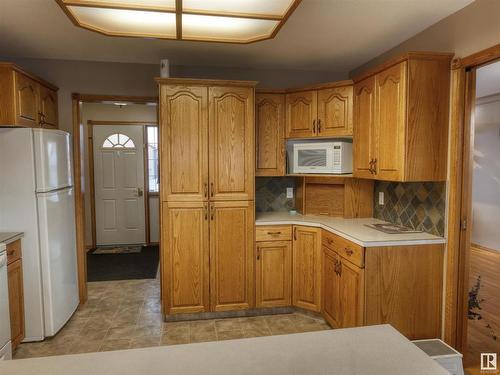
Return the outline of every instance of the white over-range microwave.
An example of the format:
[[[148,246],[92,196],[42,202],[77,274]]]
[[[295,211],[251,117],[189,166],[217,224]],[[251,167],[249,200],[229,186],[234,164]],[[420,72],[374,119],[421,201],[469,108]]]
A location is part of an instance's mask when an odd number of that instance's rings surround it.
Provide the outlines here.
[[[317,142],[293,143],[291,163],[291,173],[306,173],[345,174],[352,173],[352,143],[347,141],[333,141],[329,142]]]

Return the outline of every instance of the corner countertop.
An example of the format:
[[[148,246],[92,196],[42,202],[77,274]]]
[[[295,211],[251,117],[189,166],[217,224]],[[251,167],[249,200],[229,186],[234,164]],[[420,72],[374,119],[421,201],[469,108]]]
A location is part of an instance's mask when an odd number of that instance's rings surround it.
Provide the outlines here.
[[[6,245],[7,245],[23,237],[25,233],[21,232],[0,232],[0,244],[2,243]]]
[[[388,222],[373,218],[351,219],[336,218],[312,215],[291,215],[287,212],[258,212],[256,215],[256,225],[283,225],[287,224],[296,225],[302,225],[322,228],[342,237],[363,247],[398,246],[433,244],[443,244],[447,242],[445,238],[426,233],[387,234],[366,226],[367,224],[384,223]]]
[[[139,374],[158,375],[221,375],[230,374],[249,375],[258,374],[281,375],[297,375],[301,374],[318,375],[330,374],[343,375],[449,375],[449,373],[415,345],[389,325],[363,327],[233,340],[94,353],[5,361],[0,361],[0,373],[12,375],[85,375],[92,374],[115,375],[135,375]]]

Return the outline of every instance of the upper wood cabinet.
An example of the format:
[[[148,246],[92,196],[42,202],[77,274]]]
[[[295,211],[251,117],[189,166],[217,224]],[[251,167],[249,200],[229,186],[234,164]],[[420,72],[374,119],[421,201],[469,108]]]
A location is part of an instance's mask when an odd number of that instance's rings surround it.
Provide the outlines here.
[[[210,86],[208,81],[196,80],[168,79],[160,82],[160,111],[161,163],[161,197],[163,201],[253,200],[254,195],[255,157],[254,132],[254,87],[224,86]]]
[[[451,55],[432,53],[410,53],[388,62],[357,78],[354,88],[354,175],[358,177],[394,181],[438,181],[446,179],[450,70]]]
[[[316,91],[303,91],[305,92],[290,93],[286,95],[286,138],[308,138],[316,136],[317,109],[317,95]]]
[[[293,231],[293,305],[299,307],[313,311],[319,312],[321,307],[321,229],[304,226],[294,226]]]
[[[286,138],[301,138],[324,137],[352,136],[353,119],[352,115],[353,107],[353,89],[351,81],[342,81],[331,87],[307,91],[291,92],[286,95]]]
[[[58,104],[57,91],[44,86],[39,85],[39,102],[38,109],[39,107],[40,125],[42,127],[55,129],[58,128]]]
[[[210,200],[252,200],[254,196],[255,156],[254,134],[255,130],[254,123],[254,89],[247,87],[209,87],[209,164]]]
[[[163,202],[161,206],[162,212],[162,226],[161,241],[164,254],[162,258],[164,272],[162,273],[164,282],[163,289],[164,293],[163,297],[166,314],[187,313],[193,313],[210,311],[209,292],[209,215],[207,202]]]
[[[239,202],[235,201],[218,201],[210,203],[210,265],[211,281],[210,285],[211,305],[212,311],[222,311],[248,309],[254,307],[254,209],[254,204],[250,201]]]
[[[353,87],[351,85],[347,86],[320,90],[317,93],[318,112],[317,135],[324,137],[349,136],[352,135],[353,119]]]
[[[285,95],[278,93],[256,93],[256,100],[255,112],[256,120],[256,176],[283,176],[285,173],[285,142],[284,138],[285,126]]]
[[[162,170],[161,187],[162,201],[201,201],[208,200],[209,193],[208,142],[208,88],[199,86],[171,86],[163,85],[160,90],[161,142],[161,166]]]
[[[0,126],[40,127],[57,128],[58,124],[58,115],[57,88],[50,84],[24,71],[15,65],[10,63],[0,63]]]

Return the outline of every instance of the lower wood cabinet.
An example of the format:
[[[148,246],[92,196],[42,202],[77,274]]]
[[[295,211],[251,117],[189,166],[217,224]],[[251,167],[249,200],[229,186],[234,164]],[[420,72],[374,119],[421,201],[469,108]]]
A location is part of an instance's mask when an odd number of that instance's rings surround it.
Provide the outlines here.
[[[205,312],[210,311],[209,290],[209,239],[208,202],[163,202],[162,207],[162,239],[164,272],[162,273],[163,281],[163,296],[165,314],[190,313]]]
[[[211,311],[223,311],[248,309],[254,307],[254,228],[255,224],[254,215],[254,203],[250,201],[219,201],[210,203],[210,285]]]
[[[21,252],[21,241],[17,240],[7,246],[7,263],[9,302],[11,334],[12,348],[14,351],[16,348],[24,338],[25,334],[24,313],[23,274]]]
[[[293,226],[293,305],[298,307],[317,312],[320,312],[321,302],[321,229],[304,226]]]
[[[327,321],[336,328],[343,328],[366,325],[390,324],[409,339],[439,338],[441,333],[441,312],[444,245],[441,244],[363,248],[343,238],[325,231],[323,231],[323,268],[322,313]]]
[[[249,201],[231,202],[162,202],[162,239],[164,272],[162,273],[164,310],[165,314],[192,313],[246,309],[254,307],[254,257],[254,203]]]
[[[257,242],[256,247],[256,307],[260,308],[269,307],[282,307],[291,306],[292,278],[292,245],[291,241],[269,241],[267,242]]]

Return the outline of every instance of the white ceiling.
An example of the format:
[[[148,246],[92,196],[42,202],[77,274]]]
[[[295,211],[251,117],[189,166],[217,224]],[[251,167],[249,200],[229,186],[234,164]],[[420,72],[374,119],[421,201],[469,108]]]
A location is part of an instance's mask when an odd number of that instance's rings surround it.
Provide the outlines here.
[[[480,98],[481,97],[492,95],[500,93],[500,62],[495,62],[497,63],[490,64],[480,68],[477,70],[476,81],[476,97]]]
[[[255,68],[279,68],[342,72],[346,72],[382,53],[467,5],[474,0],[304,0],[281,30],[275,39],[247,45],[158,40],[134,38],[108,37],[74,26],[59,7],[54,0],[0,0],[0,53],[4,56],[78,60],[146,63],[157,63],[160,58],[169,58],[173,65],[250,67]]]

